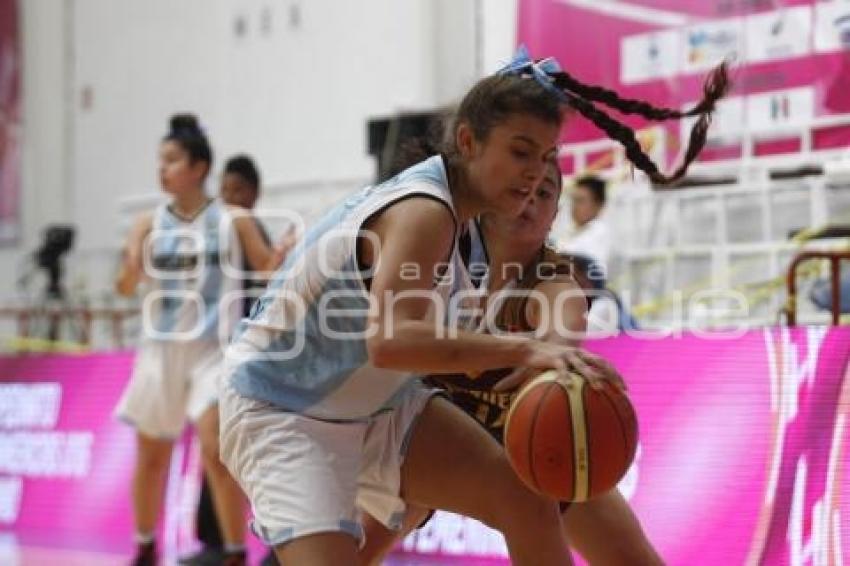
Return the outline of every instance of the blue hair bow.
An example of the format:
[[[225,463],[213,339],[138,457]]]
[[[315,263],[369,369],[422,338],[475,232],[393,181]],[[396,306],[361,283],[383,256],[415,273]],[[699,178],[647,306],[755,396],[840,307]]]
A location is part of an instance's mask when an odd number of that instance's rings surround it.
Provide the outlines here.
[[[561,72],[561,67],[557,60],[553,57],[549,57],[536,62],[531,57],[525,45],[520,45],[517,50],[511,62],[499,70],[496,74],[501,75],[513,75],[533,78],[547,90],[554,94],[562,101],[567,102],[567,95],[560,89],[554,85],[554,79],[549,73],[554,73]]]

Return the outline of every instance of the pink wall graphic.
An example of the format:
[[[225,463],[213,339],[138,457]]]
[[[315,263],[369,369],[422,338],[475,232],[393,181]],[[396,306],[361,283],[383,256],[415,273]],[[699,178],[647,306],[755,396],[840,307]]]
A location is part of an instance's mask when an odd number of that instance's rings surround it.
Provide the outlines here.
[[[842,564],[850,554],[850,437],[846,425],[850,411],[850,328],[810,328],[790,330],[781,328],[752,331],[737,339],[706,339],[694,336],[656,340],[639,340],[624,336],[590,343],[588,347],[613,362],[627,378],[640,423],[640,443],[637,461],[619,487],[640,518],[645,530],[669,565],[713,564]],[[506,556],[498,536],[471,520],[441,514],[435,522],[406,539],[404,549],[414,552],[487,557]]]
[[[22,109],[21,100],[22,62],[19,33],[19,12],[17,0],[0,0],[0,243],[13,240],[19,236],[21,148],[21,115]]]
[[[850,3],[809,0],[792,0],[781,2],[717,0],[626,0],[613,3],[578,0],[521,0],[519,6],[518,42],[526,44],[534,57],[556,56],[568,71],[583,81],[615,89],[624,96],[642,99],[678,109],[699,99],[704,73],[726,56],[733,62],[734,89],[727,101],[721,105],[711,132],[733,138],[745,130],[766,135],[804,125],[816,119],[850,112]],[[814,148],[844,147],[850,140],[850,133],[845,127],[826,127],[815,131]],[[566,143],[601,138],[602,134],[584,118],[575,116],[564,131]],[[787,152],[789,148],[757,147],[757,153]],[[624,118],[633,128],[651,125],[642,119]],[[674,138],[681,134],[678,124],[667,127]]]
[[[698,336],[645,340],[624,336],[592,342],[588,347],[611,360],[627,378],[641,427],[639,457],[621,485],[652,540],[669,564],[843,564],[850,555],[850,434],[847,423],[850,412],[850,328],[757,329],[740,337],[707,339]],[[63,356],[55,355],[0,358],[0,533],[12,534],[19,544],[45,544],[128,553],[132,546],[129,482],[134,460],[133,432],[111,414],[131,371],[132,353],[108,355]],[[464,564],[505,559],[502,538],[471,520],[440,513],[427,527],[411,535],[402,545],[405,552],[459,557]],[[162,538],[171,557],[192,548],[198,464],[197,445],[184,440],[175,452]],[[253,557],[263,555],[255,541]]]
[[[17,357],[0,357],[0,534],[12,532],[18,545],[53,546],[129,554],[134,549],[130,486],[135,460],[136,441],[133,429],[114,418],[112,413],[130,376],[134,353],[87,355],[33,355]],[[194,518],[199,490],[200,448],[189,432],[175,446],[168,477],[160,538],[164,556],[172,558],[194,549]]]

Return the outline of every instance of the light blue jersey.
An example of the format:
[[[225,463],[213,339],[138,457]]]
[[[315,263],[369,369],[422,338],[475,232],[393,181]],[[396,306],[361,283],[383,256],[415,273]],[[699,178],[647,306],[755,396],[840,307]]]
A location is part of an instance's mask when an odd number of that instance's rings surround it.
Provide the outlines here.
[[[218,340],[219,330],[226,339],[237,320],[241,303],[238,298],[227,294],[241,290],[241,281],[238,277],[242,264],[242,250],[232,225],[232,219],[224,204],[217,200],[213,200],[191,220],[185,220],[174,214],[166,204],[158,207],[154,214],[152,229],[146,248],[145,271],[152,280],[152,288],[145,301],[144,338],[158,340]]]
[[[376,368],[369,363],[366,346],[369,300],[368,291],[357,260],[357,236],[363,224],[373,215],[404,198],[423,197],[436,199],[455,213],[442,158],[435,156],[408,169],[386,182],[363,189],[332,209],[310,229],[275,276],[266,293],[256,304],[251,317],[243,322],[228,353],[228,376],[239,395],[271,403],[288,411],[328,420],[358,420],[394,406],[413,376],[409,373]],[[469,284],[457,280],[457,236],[442,277],[436,277],[430,319],[441,326],[445,323],[451,296]]]

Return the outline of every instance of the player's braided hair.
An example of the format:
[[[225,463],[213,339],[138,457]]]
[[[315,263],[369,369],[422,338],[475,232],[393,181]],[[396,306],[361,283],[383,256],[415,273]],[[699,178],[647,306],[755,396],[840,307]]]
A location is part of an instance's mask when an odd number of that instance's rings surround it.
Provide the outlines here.
[[[627,158],[637,167],[646,173],[652,181],[661,184],[668,184],[680,179],[705,145],[709,126],[718,100],[728,92],[730,85],[727,64],[723,62],[708,75],[703,88],[703,98],[694,108],[684,111],[656,107],[644,101],[623,98],[614,91],[598,86],[585,84],[564,71],[552,73],[553,85],[564,92],[570,105],[625,148]],[[636,114],[654,121],[662,121],[690,116],[700,116],[691,131],[688,144],[682,164],[670,175],[662,174],[656,165],[642,149],[633,130],[595,106],[592,102],[597,102],[626,114]]]

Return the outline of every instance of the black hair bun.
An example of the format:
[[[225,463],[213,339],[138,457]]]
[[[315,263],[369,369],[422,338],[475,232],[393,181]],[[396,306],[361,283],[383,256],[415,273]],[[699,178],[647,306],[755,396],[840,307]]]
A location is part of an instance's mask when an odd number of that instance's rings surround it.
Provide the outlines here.
[[[187,114],[177,114],[171,117],[170,122],[170,129],[172,133],[181,132],[190,132],[195,133],[200,132],[200,129],[197,117],[193,114]]]

